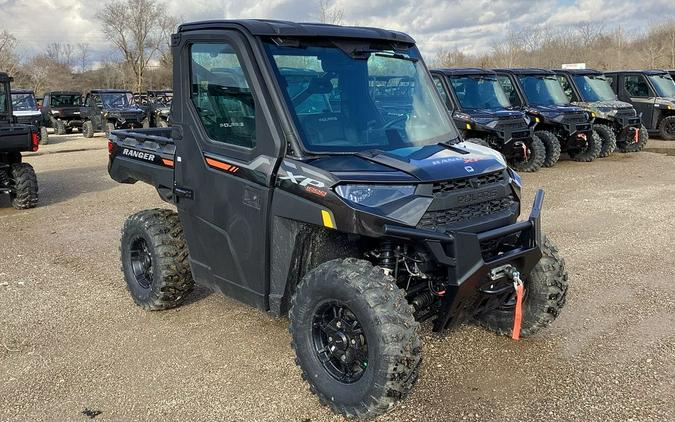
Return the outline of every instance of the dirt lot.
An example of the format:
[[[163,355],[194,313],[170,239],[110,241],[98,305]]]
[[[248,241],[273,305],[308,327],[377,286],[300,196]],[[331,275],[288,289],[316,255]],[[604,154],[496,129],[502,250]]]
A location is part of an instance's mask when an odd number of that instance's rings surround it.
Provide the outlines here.
[[[293,361],[286,320],[273,318],[222,296],[198,290],[185,307],[160,313],[147,313],[136,308],[125,290],[118,257],[119,230],[126,216],[147,207],[164,206],[152,189],[142,184],[119,186],[107,177],[105,139],[83,140],[75,136],[58,138],[39,155],[26,159],[37,168],[41,191],[40,208],[18,213],[2,198],[0,204],[0,421],[85,421],[84,410],[103,412],[95,420],[341,421],[320,405],[303,383]],[[528,420],[675,420],[675,213],[675,157],[643,152],[638,154],[616,155],[587,165],[563,160],[557,167],[524,177],[526,203],[531,202],[535,187],[546,187],[544,226],[566,257],[572,285],[565,311],[550,329],[531,339],[514,342],[469,325],[442,337],[425,330],[423,374],[410,399],[381,421]]]

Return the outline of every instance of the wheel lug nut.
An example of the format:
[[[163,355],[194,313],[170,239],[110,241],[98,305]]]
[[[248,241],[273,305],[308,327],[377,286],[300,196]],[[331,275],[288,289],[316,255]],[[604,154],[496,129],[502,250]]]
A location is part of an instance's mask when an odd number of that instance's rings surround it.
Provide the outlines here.
[[[355,339],[352,339],[351,342],[351,344],[356,344],[356,343]]]
[[[332,342],[333,340],[332,336],[331,338],[330,336],[328,339],[329,342]]]
[[[341,360],[344,361],[346,360],[346,356],[344,355],[342,355]]]
[[[341,322],[338,321],[336,324],[336,325],[339,329],[341,326]]]

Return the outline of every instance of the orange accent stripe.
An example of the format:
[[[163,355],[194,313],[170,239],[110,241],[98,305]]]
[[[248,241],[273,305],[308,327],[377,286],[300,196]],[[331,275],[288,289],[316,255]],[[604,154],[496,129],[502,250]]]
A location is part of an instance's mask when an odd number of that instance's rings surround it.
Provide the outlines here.
[[[229,171],[232,166],[229,164],[225,163],[206,157],[205,156],[206,161],[209,166],[213,167],[227,171]]]
[[[162,159],[164,165],[172,167],[174,166],[174,161],[169,159]]]

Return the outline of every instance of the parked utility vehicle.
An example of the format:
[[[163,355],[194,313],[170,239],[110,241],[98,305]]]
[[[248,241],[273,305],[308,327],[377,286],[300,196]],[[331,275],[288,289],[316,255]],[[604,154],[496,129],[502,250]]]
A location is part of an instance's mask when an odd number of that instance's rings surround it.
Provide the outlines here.
[[[0,73],[0,194],[9,195],[12,206],[17,209],[24,209],[36,207],[38,200],[38,187],[37,180],[34,170],[30,164],[23,163],[21,153],[27,151],[37,151],[39,147],[39,134],[36,126],[16,123],[16,118],[13,114],[11,92],[10,87],[11,79],[6,73]]]
[[[433,78],[444,102],[449,109],[456,124],[467,141],[491,147],[503,153],[513,168],[519,171],[533,172],[540,169],[546,157],[546,152],[543,142],[533,133],[534,129],[531,119],[520,110],[513,107],[498,81],[494,72],[484,69],[472,68],[437,69],[432,71]]]
[[[39,110],[37,101],[34,92],[31,90],[19,89],[13,89],[11,92],[11,97],[13,113],[18,123],[22,124],[35,126],[39,130],[40,138],[40,144],[48,144],[48,134],[46,126],[44,124],[41,111]]]
[[[133,100],[133,95],[130,91],[109,89],[101,89],[97,90],[93,90],[86,95],[83,106],[81,109],[81,116],[83,120],[82,130],[85,137],[90,138],[94,136],[95,132],[104,130],[107,136],[115,129],[132,128],[138,128],[142,127],[145,117],[145,113]]]
[[[619,101],[611,86],[607,77],[600,71],[589,69],[561,69],[554,70],[569,101],[574,105],[578,106],[591,113],[593,119],[593,129],[603,142],[599,157],[607,157],[616,149],[622,152],[636,152],[642,150],[646,145],[648,138],[647,130],[641,123],[640,117],[630,103]]]
[[[57,135],[71,134],[74,129],[81,130],[82,126],[81,108],[82,106],[82,93],[74,91],[53,91],[45,93],[41,108],[44,121],[49,127],[53,128]]]
[[[156,187],[160,197],[176,206],[179,212],[163,209],[146,210],[129,217],[122,230],[121,260],[128,289],[137,304],[147,310],[166,309],[182,303],[196,281],[274,315],[289,315],[292,341],[303,376],[322,403],[347,416],[369,417],[385,412],[409,393],[419,375],[421,358],[420,321],[431,319],[436,332],[466,321],[475,321],[501,334],[530,335],[552,323],[564,305],[568,281],[563,262],[553,244],[541,232],[542,191],[537,192],[531,217],[517,223],[521,205],[521,180],[497,151],[463,141],[442,103],[412,38],[402,33],[377,29],[269,21],[242,20],[201,22],[182,25],[172,39],[174,93],[171,129],[118,130],[111,134],[109,172],[114,180],[124,183],[146,182]],[[382,95],[372,87],[376,78],[409,80]],[[522,327],[514,327],[514,312],[522,307]]]
[[[636,71],[619,71],[605,73],[611,79],[613,88],[619,99],[631,103],[640,114],[644,125],[650,133],[657,133],[665,140],[675,140],[675,83],[667,71],[659,70],[641,70]]]
[[[169,90],[150,90],[145,93],[134,95],[135,102],[145,111],[146,117],[143,123],[143,127],[169,127],[169,117],[172,99],[173,99],[173,92]]]
[[[496,69],[498,79],[512,104],[518,106],[530,116],[537,124],[535,133],[542,141],[546,148],[546,158],[544,162],[544,167],[551,167],[558,161],[561,151],[566,151],[574,161],[590,162],[599,156],[601,148],[601,140],[592,131],[592,116],[581,108],[571,105],[554,73],[548,70],[532,68],[522,69]]]

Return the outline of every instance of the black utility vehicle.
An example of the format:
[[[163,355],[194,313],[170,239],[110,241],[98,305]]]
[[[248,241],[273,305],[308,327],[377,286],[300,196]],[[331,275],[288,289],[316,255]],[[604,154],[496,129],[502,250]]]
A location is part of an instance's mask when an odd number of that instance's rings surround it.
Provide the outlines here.
[[[150,90],[142,94],[135,94],[134,97],[135,102],[146,112],[146,117],[143,123],[143,127],[169,127],[169,117],[172,99],[173,99],[173,92],[169,90]]]
[[[86,96],[83,107],[81,109],[81,116],[83,120],[82,130],[85,137],[89,138],[93,137],[95,132],[103,130],[107,134],[116,129],[137,128],[142,128],[144,120],[146,116],[144,111],[134,102],[133,95],[130,91],[110,89],[99,89],[90,91]]]
[[[533,126],[529,117],[519,109],[513,107],[498,81],[494,72],[484,69],[468,68],[432,70],[432,74],[436,85],[456,124],[468,141],[488,146],[504,154],[513,168],[519,171],[535,172],[543,165],[546,156],[546,150],[541,140],[533,134]]]
[[[498,152],[462,140],[440,98],[412,38],[405,34],[377,29],[269,21],[241,20],[183,24],[172,38],[174,93],[171,129],[119,130],[111,134],[109,172],[114,180],[124,183],[146,182],[156,187],[161,198],[177,206],[178,212],[164,209],[145,210],[128,218],[122,231],[121,256],[124,275],[133,300],[144,309],[157,310],[180,305],[197,281],[274,315],[288,315],[297,362],[313,393],[336,412],[365,418],[383,413],[408,394],[419,375],[421,358],[420,321],[430,319],[437,332],[466,321],[475,321],[501,334],[530,335],[552,323],[564,305],[568,282],[562,258],[541,231],[542,190],[536,194],[532,215],[517,223],[521,205],[521,181]],[[410,81],[391,90],[374,89],[374,79]],[[514,311],[523,305],[522,328],[514,327]]]
[[[600,71],[589,69],[560,69],[555,71],[567,97],[573,105],[579,106],[591,114],[594,119],[593,129],[603,142],[599,157],[607,157],[616,149],[622,152],[636,152],[642,150],[646,145],[648,138],[647,130],[642,126],[640,117],[630,103],[619,101],[611,86],[607,77]]]
[[[74,129],[81,130],[82,126],[81,108],[82,106],[82,93],[73,91],[54,91],[45,93],[41,108],[44,120],[48,126],[54,129],[55,133],[59,135],[70,134]]]
[[[606,75],[611,78],[612,86],[620,100],[631,103],[641,116],[643,124],[650,133],[657,133],[665,140],[675,140],[675,83],[667,71],[661,70],[638,70],[636,71],[623,71],[607,72]]]
[[[38,104],[34,92],[35,91],[23,89],[13,89],[11,92],[11,98],[13,113],[17,123],[27,125],[35,126],[39,130],[40,140],[40,144],[48,144],[48,134],[47,129],[42,118],[42,114],[38,107]]]
[[[36,175],[31,165],[22,161],[21,151],[38,151],[40,138],[36,126],[16,123],[16,119],[13,114],[10,85],[11,79],[6,73],[0,73],[0,194],[8,194],[13,207],[17,209],[24,209],[36,207],[38,200],[38,187]]]
[[[573,160],[587,162],[592,161],[599,156],[601,148],[601,140],[592,131],[592,116],[581,108],[571,105],[554,73],[548,70],[531,68],[521,69],[496,69],[498,79],[512,104],[522,108],[537,125],[535,134],[541,139],[546,148],[546,158],[544,162],[545,167],[553,166],[559,159],[561,150],[566,151]]]

